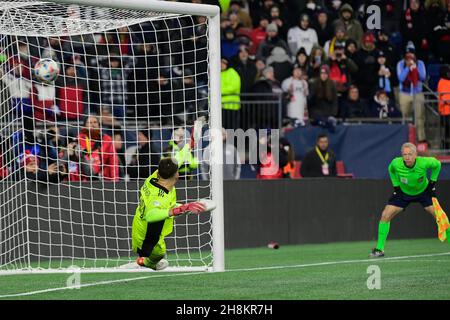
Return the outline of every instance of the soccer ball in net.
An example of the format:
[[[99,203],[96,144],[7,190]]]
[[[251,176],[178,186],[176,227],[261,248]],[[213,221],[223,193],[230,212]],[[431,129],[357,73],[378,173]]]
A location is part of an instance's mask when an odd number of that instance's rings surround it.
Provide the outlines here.
[[[35,64],[34,71],[35,77],[40,81],[50,83],[54,81],[55,81],[58,76],[59,72],[59,67],[57,62],[49,58],[45,58],[40,60]]]

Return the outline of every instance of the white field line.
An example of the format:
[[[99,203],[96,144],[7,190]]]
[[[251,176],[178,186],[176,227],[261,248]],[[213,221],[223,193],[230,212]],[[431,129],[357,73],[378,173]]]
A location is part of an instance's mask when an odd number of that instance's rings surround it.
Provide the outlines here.
[[[225,272],[234,272],[257,271],[300,268],[346,264],[362,263],[371,262],[376,263],[400,260],[406,260],[406,261],[417,258],[444,256],[450,256],[450,252],[445,252],[443,253],[403,256],[382,258],[355,260],[332,261],[328,262],[315,263],[294,265],[251,268],[233,269],[223,271]],[[113,284],[147,279],[152,278],[172,277],[207,274],[211,274],[212,273],[202,271],[204,272],[191,272],[175,274],[160,274],[130,278],[102,281],[85,284],[81,284],[76,288],[83,288],[95,286]],[[39,294],[67,290],[73,290],[75,287],[65,286],[66,287],[53,288],[27,292],[14,294],[0,295],[0,298],[8,298],[34,295]]]

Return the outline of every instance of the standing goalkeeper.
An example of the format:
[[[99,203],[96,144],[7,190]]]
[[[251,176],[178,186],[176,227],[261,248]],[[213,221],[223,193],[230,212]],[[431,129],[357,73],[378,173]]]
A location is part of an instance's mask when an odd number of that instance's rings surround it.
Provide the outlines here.
[[[179,167],[173,158],[165,158],[160,160],[157,170],[149,177],[146,180],[140,191],[140,202],[135,214],[132,225],[132,250],[139,255],[137,262],[140,265],[156,270],[162,270],[168,266],[168,261],[164,258],[166,251],[166,247],[164,237],[170,234],[173,229],[173,218],[186,213],[193,213],[198,214],[206,210],[202,203],[196,202],[189,203],[182,205],[176,204],[176,191],[175,186],[179,176],[178,171]]]
[[[378,241],[376,246],[372,251],[369,257],[383,257],[385,243],[389,232],[390,222],[395,216],[407,207],[410,203],[419,202],[429,214],[435,217],[434,209],[432,199],[435,195],[435,186],[441,167],[441,162],[432,157],[418,157],[415,144],[410,143],[404,143],[401,149],[402,157],[398,157],[392,160],[389,166],[389,173],[394,189],[393,193],[382,213],[378,231]],[[427,170],[431,170],[430,182],[428,181],[427,174]]]

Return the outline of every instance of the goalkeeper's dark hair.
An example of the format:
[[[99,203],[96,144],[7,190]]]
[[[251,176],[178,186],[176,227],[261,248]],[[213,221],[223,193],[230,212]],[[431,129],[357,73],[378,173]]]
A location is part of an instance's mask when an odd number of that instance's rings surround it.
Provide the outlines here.
[[[160,160],[158,167],[158,173],[161,178],[165,179],[169,179],[173,177],[176,173],[178,170],[178,165],[176,160],[172,158],[168,157],[170,158],[164,158]]]

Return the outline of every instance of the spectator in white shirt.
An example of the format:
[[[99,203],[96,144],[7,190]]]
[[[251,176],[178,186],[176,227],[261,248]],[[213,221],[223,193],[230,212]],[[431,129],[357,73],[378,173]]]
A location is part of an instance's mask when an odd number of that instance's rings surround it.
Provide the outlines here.
[[[310,17],[306,14],[302,14],[300,17],[298,26],[293,27],[289,29],[287,37],[289,47],[291,52],[296,53],[301,47],[305,48],[307,54],[310,55],[313,46],[318,43],[318,39],[316,31],[312,28],[310,28]]]

